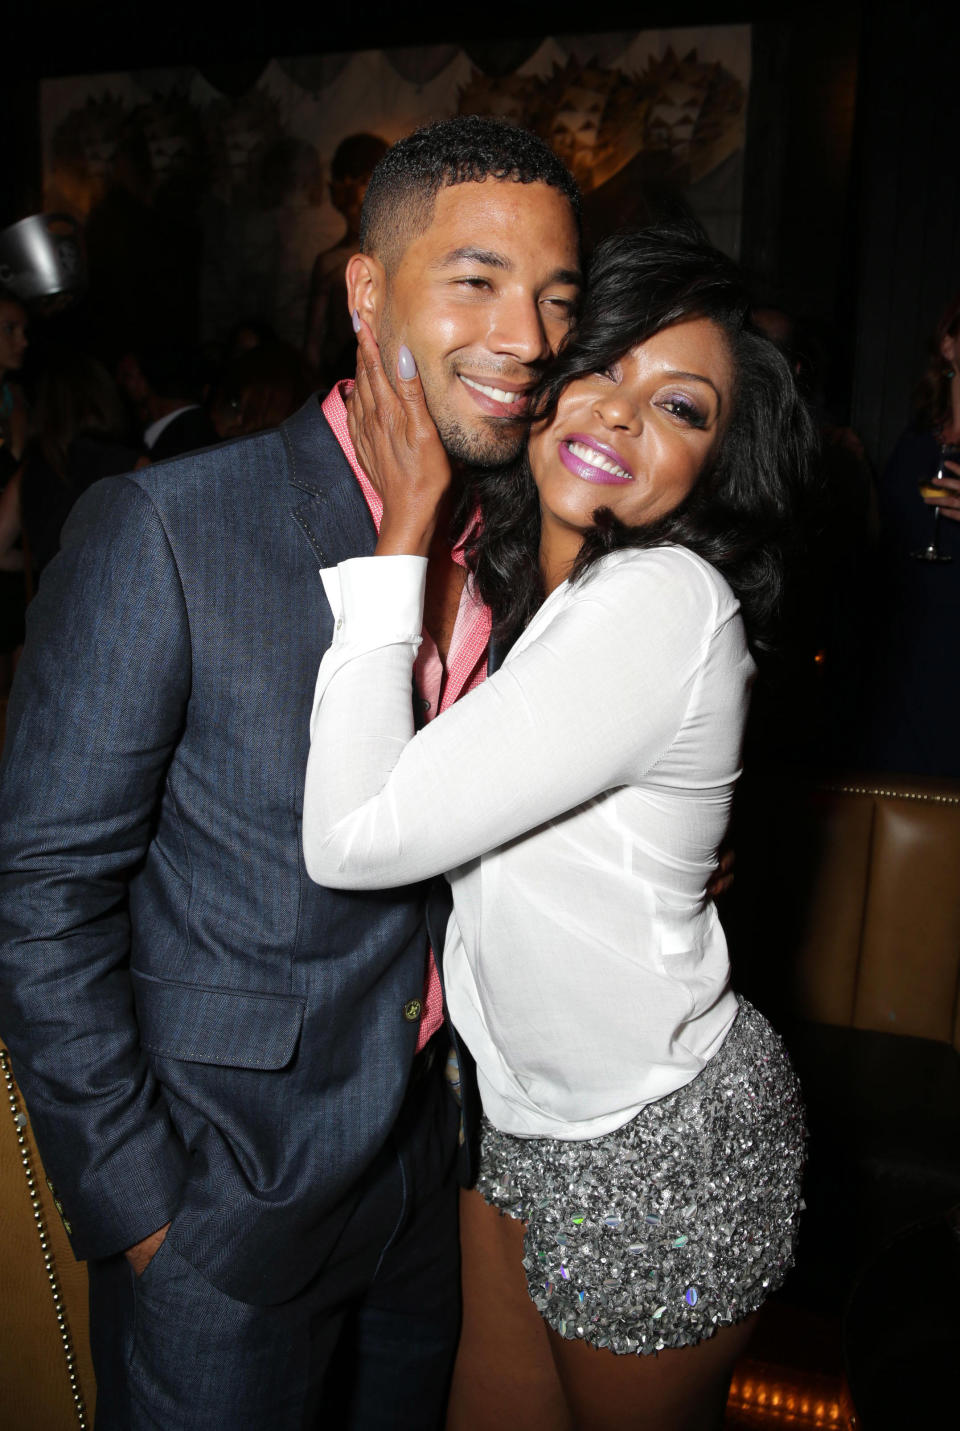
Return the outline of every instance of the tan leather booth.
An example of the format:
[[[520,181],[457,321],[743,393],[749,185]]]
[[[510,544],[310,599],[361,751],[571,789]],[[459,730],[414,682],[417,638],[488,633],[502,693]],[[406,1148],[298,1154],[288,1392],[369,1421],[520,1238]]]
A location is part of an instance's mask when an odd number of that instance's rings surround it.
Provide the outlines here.
[[[76,1262],[45,1176],[7,1050],[0,1041],[3,1107],[0,1111],[0,1423],[5,1431],[63,1431],[94,1426],[95,1384],[90,1355],[86,1265]],[[5,729],[6,701],[0,701],[0,750]]]
[[[734,828],[738,875],[723,917],[730,939],[736,982],[775,1018],[780,1015],[788,1024],[799,1017],[830,1025],[923,1037],[960,1048],[960,781],[886,775],[809,783],[790,778],[745,781]]]
[[[882,775],[817,782],[755,778],[745,786],[735,829],[737,878],[725,917],[737,987],[765,1011],[784,1036],[798,1066],[809,1114],[808,1212],[801,1233],[801,1265],[824,1298],[848,1292],[874,1250],[918,1219],[940,1216],[960,1201],[960,781]]]
[[[960,1051],[960,782],[884,776],[877,781],[851,780],[819,786],[810,796],[810,849],[817,864],[808,902],[801,918],[795,989],[798,1012],[822,1023],[922,1037],[948,1043]]]
[[[57,1431],[94,1426],[95,1384],[90,1356],[86,1268],[75,1260],[40,1162],[26,1111],[12,1073],[8,1051],[0,1044],[4,1107],[0,1113],[0,1341],[0,1422],[6,1431]]]

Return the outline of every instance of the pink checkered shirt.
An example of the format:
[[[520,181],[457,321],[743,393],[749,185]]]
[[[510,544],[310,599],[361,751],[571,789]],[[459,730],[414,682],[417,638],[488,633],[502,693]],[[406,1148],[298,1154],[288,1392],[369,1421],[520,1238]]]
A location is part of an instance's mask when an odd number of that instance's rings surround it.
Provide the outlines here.
[[[414,670],[416,684],[426,721],[447,709],[463,694],[479,685],[487,675],[487,651],[491,628],[490,611],[474,593],[468,580],[464,586],[445,667],[434,642],[425,630]],[[344,399],[352,389],[352,382],[346,381],[335,385],[322,404],[322,410],[356,477],[378,533],[383,511],[382,500],[358,462],[349,432]],[[425,975],[422,1010],[417,1046],[418,1053],[443,1022],[442,991],[434,957],[431,949]],[[462,540],[452,550],[452,558],[459,566],[465,566]]]

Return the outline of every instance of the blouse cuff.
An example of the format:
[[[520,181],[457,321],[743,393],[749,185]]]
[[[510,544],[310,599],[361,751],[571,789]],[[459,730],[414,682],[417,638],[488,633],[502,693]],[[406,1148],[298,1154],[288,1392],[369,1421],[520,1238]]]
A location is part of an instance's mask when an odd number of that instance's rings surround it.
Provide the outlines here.
[[[427,558],[405,555],[350,558],[335,567],[321,569],[320,576],[334,617],[334,630],[331,649],[356,653],[388,645],[403,643],[420,647],[427,566]]]

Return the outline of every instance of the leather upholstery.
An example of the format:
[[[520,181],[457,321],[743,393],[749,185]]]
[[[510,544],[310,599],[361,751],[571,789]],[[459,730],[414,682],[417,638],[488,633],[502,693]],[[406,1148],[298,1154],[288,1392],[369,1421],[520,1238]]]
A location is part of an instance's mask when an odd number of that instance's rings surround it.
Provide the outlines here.
[[[3,1106],[0,1110],[0,1239],[3,1293],[0,1304],[0,1420],[11,1431],[58,1431],[94,1425],[95,1384],[90,1354],[86,1264],[76,1262],[46,1182],[19,1090],[3,1087]],[[47,1241],[53,1275],[61,1300],[61,1313],[74,1357],[74,1369],[81,1400],[76,1401],[64,1340],[58,1325],[53,1283],[45,1267],[40,1228],[42,1224]],[[39,1201],[40,1224],[31,1206],[32,1194]],[[34,1180],[30,1187],[24,1153]]]
[[[810,806],[810,834],[818,848],[818,859],[802,925],[796,965],[797,1012],[809,1019],[861,1029],[907,1034],[942,1041],[960,1049],[960,781],[882,776],[819,788]]]

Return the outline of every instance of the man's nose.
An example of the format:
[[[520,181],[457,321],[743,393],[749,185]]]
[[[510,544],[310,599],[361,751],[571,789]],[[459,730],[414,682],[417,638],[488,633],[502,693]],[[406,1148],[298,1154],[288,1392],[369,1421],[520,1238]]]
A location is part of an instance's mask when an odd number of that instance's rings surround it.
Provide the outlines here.
[[[494,315],[494,321],[488,336],[488,345],[493,352],[510,355],[526,365],[542,362],[551,355],[551,349],[538,302],[532,295],[515,295],[502,298]]]

